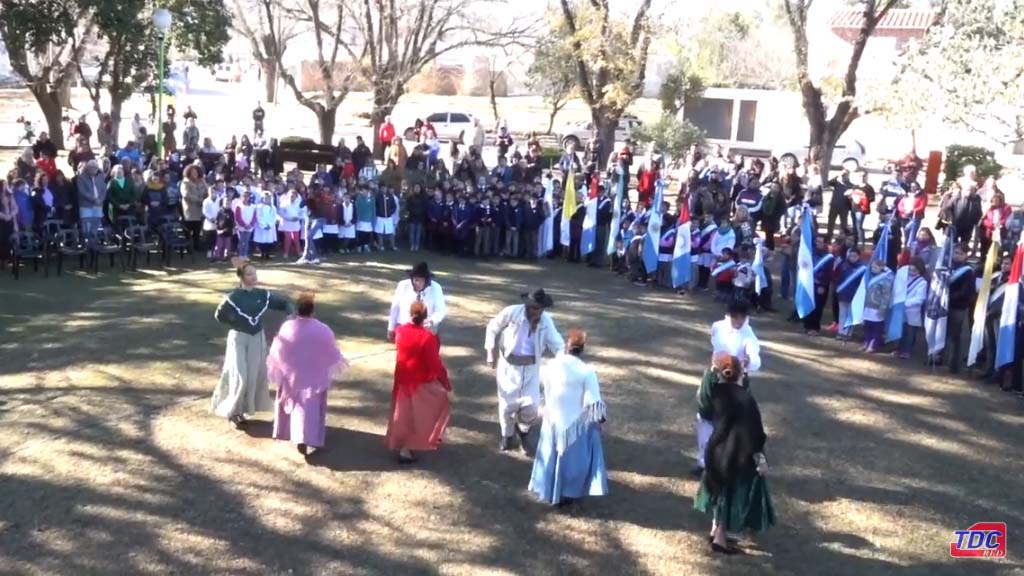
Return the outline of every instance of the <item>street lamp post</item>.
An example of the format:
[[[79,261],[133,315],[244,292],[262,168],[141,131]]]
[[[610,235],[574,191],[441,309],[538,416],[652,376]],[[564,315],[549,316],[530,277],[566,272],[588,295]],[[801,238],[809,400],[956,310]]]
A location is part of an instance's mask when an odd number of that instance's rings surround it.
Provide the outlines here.
[[[157,93],[158,120],[156,146],[157,157],[163,158],[163,127],[162,118],[163,112],[162,99],[164,88],[164,70],[165,48],[165,40],[172,23],[172,15],[167,9],[159,8],[154,11],[152,19],[154,25],[158,32],[160,38],[158,60],[158,74]]]

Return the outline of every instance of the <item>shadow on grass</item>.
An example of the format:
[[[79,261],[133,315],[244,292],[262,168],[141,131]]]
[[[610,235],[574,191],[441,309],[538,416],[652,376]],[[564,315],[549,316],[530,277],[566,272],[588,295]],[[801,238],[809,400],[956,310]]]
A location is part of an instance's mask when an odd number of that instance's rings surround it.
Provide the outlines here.
[[[390,396],[389,366],[372,365],[330,395],[328,452],[313,458],[312,473],[256,461],[255,456],[273,448],[269,422],[251,422],[248,437],[198,464],[187,459],[206,446],[163,448],[153,442],[153,421],[163,408],[211,388],[223,353],[224,328],[213,322],[212,309],[232,284],[229,273],[183,269],[172,274],[73,276],[0,284],[0,327],[7,338],[0,345],[0,424],[28,439],[62,435],[71,446],[60,453],[84,468],[133,470],[132,489],[119,489],[102,479],[67,481],[50,472],[47,451],[18,453],[1,461],[3,491],[0,498],[0,558],[16,572],[313,573],[429,574],[446,571],[526,573],[731,573],[942,574],[969,570],[943,561],[919,562],[919,550],[879,549],[863,529],[836,523],[815,512],[842,500],[893,511],[916,546],[915,526],[939,524],[960,528],[983,516],[1024,523],[1024,506],[1015,487],[1024,468],[1014,453],[1020,415],[983,392],[929,386],[922,372],[868,364],[828,343],[809,347],[780,314],[752,320],[765,343],[765,371],[755,376],[755,392],[767,417],[772,490],[780,512],[779,527],[758,539],[755,554],[726,560],[706,556],[703,537],[710,520],[691,509],[695,482],[689,478],[695,386],[708,357],[708,327],[721,316],[720,305],[702,297],[638,290],[607,273],[559,264],[504,264],[429,257],[454,305],[444,328],[444,346],[475,351],[447,359],[457,379],[452,432],[487,439],[481,444],[453,440],[411,468],[399,468],[378,434],[348,428],[352,419],[372,419],[383,432]],[[496,401],[493,373],[481,369],[484,325],[491,315],[536,285],[546,287],[556,297],[555,322],[562,331],[579,326],[592,334],[592,360],[598,368],[609,409],[605,448],[611,476],[611,495],[565,512],[540,505],[525,491],[531,466],[524,458],[494,451]],[[392,288],[419,255],[388,254],[336,261],[316,269],[276,264],[263,268],[276,290],[318,289],[318,315],[345,339],[382,340]],[[440,508],[430,526],[407,525],[400,513],[382,514],[374,490],[396,478],[411,490],[431,489],[458,502],[458,510]],[[310,517],[287,529],[252,493],[269,485]],[[182,382],[157,387],[142,371],[153,362],[181,364]],[[85,387],[43,380],[75,369],[115,381],[113,385]],[[437,563],[394,551],[411,541]],[[969,428],[970,437],[942,424],[942,417]],[[190,549],[185,533],[214,544]],[[924,406],[898,398],[915,390]],[[139,365],[137,381],[117,375]],[[282,319],[274,314],[266,326],[273,335]],[[480,539],[463,547],[457,533]],[[228,481],[219,469],[241,467]],[[205,429],[199,437],[219,446]],[[856,419],[849,411],[876,416]],[[442,534],[427,543],[422,534]]]

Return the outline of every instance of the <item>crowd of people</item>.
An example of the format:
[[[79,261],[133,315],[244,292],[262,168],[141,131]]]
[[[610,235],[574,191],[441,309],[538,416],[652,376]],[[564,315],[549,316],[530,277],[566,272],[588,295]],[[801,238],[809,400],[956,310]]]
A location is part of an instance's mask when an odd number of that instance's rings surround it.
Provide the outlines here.
[[[848,341],[855,325],[864,324],[864,351],[880,352],[890,345],[898,358],[910,358],[925,323],[932,280],[945,252],[949,295],[944,345],[929,342],[929,361],[961,370],[964,326],[972,327],[983,270],[962,271],[967,262],[1002,263],[990,286],[989,323],[996,322],[1014,251],[1024,227],[1024,209],[1009,207],[994,177],[980,182],[972,166],[942,194],[935,228],[954,241],[944,251],[924,219],[929,197],[921,184],[921,161],[912,155],[892,165],[890,176],[876,192],[865,173],[845,170],[828,180],[816,166],[737,156],[718,146],[706,153],[696,150],[668,165],[655,154],[634,169],[634,144],[610,152],[606,165],[596,137],[579,153],[570,143],[556,166],[542,166],[540,142],[530,136],[522,153],[503,122],[492,142],[498,149],[496,165],[487,167],[482,154],[487,135],[477,121],[466,147],[452,141],[447,159],[442,157],[437,131],[428,121],[417,122],[410,152],[388,117],[380,128],[381,142],[390,142],[378,160],[361,137],[351,150],[341,138],[333,166],[321,165],[311,174],[282,166],[262,131],[265,114],[259,104],[253,114],[253,141],[246,134],[219,150],[199,135],[197,112],[188,107],[179,146],[175,110],[168,106],[161,154],[138,117],[132,123],[133,139],[117,150],[107,118],[95,133],[102,150],[92,150],[93,131],[84,120],[75,125],[75,146],[68,156],[71,178],[56,166],[57,148],[44,132],[22,155],[5,181],[0,181],[0,260],[7,260],[19,230],[44,234],[47,221],[78,228],[86,238],[105,227],[118,231],[138,222],[160,233],[167,224],[212,261],[242,258],[296,258],[298,263],[316,264],[329,255],[388,250],[432,251],[474,258],[562,259],[610,269],[636,284],[674,290],[684,295],[710,290],[718,300],[747,300],[756,311],[775,311],[776,297],[792,302],[797,295],[803,214],[812,216],[813,309],[789,315],[810,334],[829,332]],[[906,328],[881,332],[897,297],[905,309]],[[998,331],[990,326],[981,358],[989,364],[984,377],[1001,377],[991,364]],[[677,271],[677,246],[687,242],[694,273]],[[872,281],[865,308],[857,296],[867,278]],[[874,214],[879,222],[870,238],[864,223]],[[883,230],[888,231],[885,255],[876,250]],[[1016,376],[1002,386],[1019,391],[1022,379]],[[831,323],[822,321],[831,308]],[[987,259],[994,243],[995,259]]]

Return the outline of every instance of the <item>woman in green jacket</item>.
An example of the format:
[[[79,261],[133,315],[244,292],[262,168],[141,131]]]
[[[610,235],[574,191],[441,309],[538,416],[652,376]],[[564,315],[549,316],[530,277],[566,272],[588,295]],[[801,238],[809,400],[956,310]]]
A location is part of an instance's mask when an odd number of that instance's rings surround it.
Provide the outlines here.
[[[120,216],[136,216],[137,211],[135,194],[130,182],[126,180],[122,165],[115,165],[111,170],[107,188],[108,218],[112,225],[117,226]]]
[[[263,315],[270,309],[286,312],[290,316],[296,312],[291,300],[273,294],[268,290],[258,287],[257,271],[254,265],[238,258],[236,273],[241,285],[226,296],[215,312],[216,320],[229,326],[225,359],[219,384],[213,392],[211,410],[219,416],[226,418],[237,429],[244,425],[247,414],[271,410],[273,406],[269,392],[267,370],[267,345],[262,324]]]

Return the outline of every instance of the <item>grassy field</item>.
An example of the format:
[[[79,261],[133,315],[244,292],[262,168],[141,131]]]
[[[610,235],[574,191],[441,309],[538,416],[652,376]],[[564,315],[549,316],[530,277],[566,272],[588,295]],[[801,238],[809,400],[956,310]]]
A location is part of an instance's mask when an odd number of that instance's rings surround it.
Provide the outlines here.
[[[264,284],[281,292],[318,291],[318,316],[334,328],[353,368],[330,394],[328,452],[313,466],[303,462],[290,444],[272,441],[267,416],[242,433],[208,413],[210,393],[219,375],[226,330],[212,319],[213,309],[234,280],[228,268],[199,265],[124,274],[0,277],[0,565],[4,573],[471,574],[940,574],[1019,573],[1019,555],[1012,536],[1008,561],[954,561],[948,555],[952,531],[982,520],[1006,521],[1012,529],[1024,524],[1019,437],[1024,418],[1016,400],[997,391],[882,357],[865,357],[828,340],[808,340],[778,317],[758,317],[752,323],[764,342],[764,369],[753,382],[769,433],[770,482],[780,521],[774,530],[745,544],[747,555],[725,559],[709,555],[703,540],[709,521],[691,508],[697,483],[686,474],[692,463],[695,386],[709,356],[708,330],[721,311],[710,299],[639,289],[607,273],[558,263],[541,265],[431,258],[450,300],[443,349],[456,392],[447,444],[413,468],[399,468],[383,447],[394,354],[384,337],[390,292],[413,258],[400,253],[339,258],[315,269],[276,263],[260,271]],[[483,363],[483,331],[489,317],[527,288],[541,285],[555,295],[554,321],[563,332],[575,326],[591,332],[590,357],[598,371],[611,418],[604,432],[612,494],[563,511],[537,504],[526,490],[531,464],[524,456],[497,453],[495,378]],[[282,318],[275,315],[266,329],[273,335]]]

